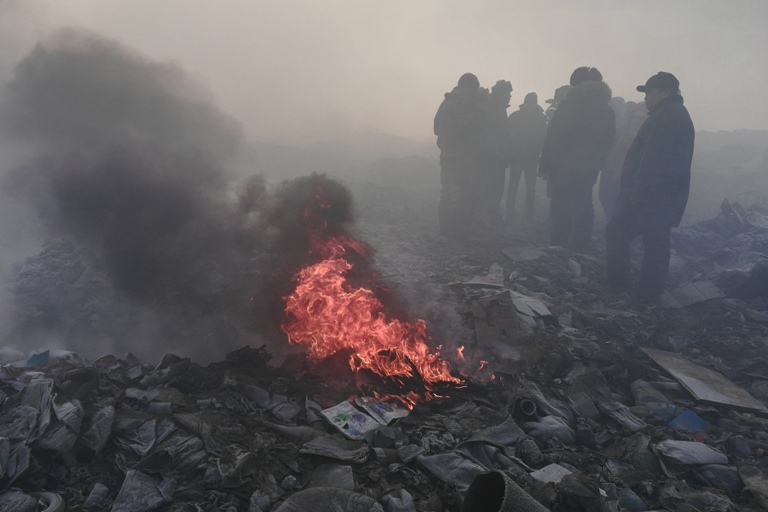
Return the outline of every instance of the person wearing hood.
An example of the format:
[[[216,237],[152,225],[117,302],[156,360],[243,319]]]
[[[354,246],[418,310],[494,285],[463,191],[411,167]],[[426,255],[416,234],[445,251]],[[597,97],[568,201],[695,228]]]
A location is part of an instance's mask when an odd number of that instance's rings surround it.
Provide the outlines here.
[[[444,99],[438,109],[434,119],[434,133],[437,137],[437,145],[440,149],[441,191],[438,211],[440,234],[452,240],[464,240],[470,233],[472,204],[474,200],[479,162],[483,146],[481,131],[481,114],[477,98],[480,85],[477,77],[471,73],[465,73],[459,78],[457,86],[444,95]]]
[[[547,128],[547,118],[542,107],[538,103],[538,95],[534,92],[530,92],[525,97],[518,110],[510,113],[508,121],[511,143],[510,169],[506,203],[506,219],[508,223],[513,219],[519,182],[523,173],[525,177],[525,218],[529,224],[535,222],[535,194],[538,164]]]
[[[629,290],[631,278],[630,243],[639,236],[643,239],[643,253],[638,286],[632,295],[637,305],[647,305],[659,299],[664,290],[669,269],[671,228],[679,226],[688,201],[695,134],[694,127],[679,90],[679,80],[669,72],[659,72],[636,89],[645,94],[645,102],[649,115],[639,130],[626,154],[621,174],[621,184],[613,216],[606,227],[607,273],[609,285],[618,290]]]
[[[571,88],[549,122],[539,164],[539,174],[548,182],[550,201],[551,243],[582,253],[590,248],[594,220],[593,187],[613,145],[615,132],[615,115],[609,104],[612,94],[607,84],[602,81],[602,75],[596,68],[580,67],[573,72],[570,79]]]

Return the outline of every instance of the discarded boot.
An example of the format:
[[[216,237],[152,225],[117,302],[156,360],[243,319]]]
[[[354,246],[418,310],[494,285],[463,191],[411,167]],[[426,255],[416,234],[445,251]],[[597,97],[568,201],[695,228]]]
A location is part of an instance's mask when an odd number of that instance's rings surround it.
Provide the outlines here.
[[[541,504],[515,483],[511,478],[501,471],[493,471],[479,475],[474,479],[467,492],[466,498],[460,512],[548,512],[548,509]]]

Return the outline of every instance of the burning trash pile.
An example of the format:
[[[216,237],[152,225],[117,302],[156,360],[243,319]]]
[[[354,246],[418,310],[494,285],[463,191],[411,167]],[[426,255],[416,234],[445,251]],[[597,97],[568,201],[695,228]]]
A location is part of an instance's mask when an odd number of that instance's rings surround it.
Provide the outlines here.
[[[679,231],[672,286],[666,305],[638,311],[626,297],[601,290],[600,259],[545,246],[502,245],[456,254],[412,229],[425,254],[424,268],[402,279],[438,278],[462,316],[463,353],[483,362],[480,366],[441,353],[424,320],[409,320],[374,270],[371,249],[342,229],[348,214],[332,205],[344,192],[322,177],[303,179],[304,206],[292,219],[305,230],[304,253],[289,264],[298,269],[290,278],[280,325],[285,340],[304,348],[275,365],[266,346],[242,347],[206,367],[170,353],[154,366],[131,356],[106,355],[90,362],[69,351],[49,350],[28,357],[7,348],[1,356],[0,510],[224,511],[385,510],[389,512],[461,510],[673,510],[758,511],[768,507],[768,369],[764,360],[768,310],[761,253],[768,236],[767,209],[725,203],[719,217]],[[363,220],[360,231],[384,240],[391,226]]]

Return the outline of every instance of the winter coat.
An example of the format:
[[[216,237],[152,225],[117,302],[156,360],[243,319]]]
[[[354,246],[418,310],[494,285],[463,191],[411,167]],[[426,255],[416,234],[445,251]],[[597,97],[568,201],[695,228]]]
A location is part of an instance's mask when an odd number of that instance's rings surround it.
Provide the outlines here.
[[[547,129],[547,118],[542,107],[534,103],[522,103],[518,110],[511,113],[508,120],[511,140],[511,158],[517,162],[525,162],[537,159],[541,153]]]
[[[615,134],[615,114],[609,103],[611,96],[611,89],[603,82],[585,82],[572,88],[568,93],[566,98],[558,107],[548,125],[539,165],[539,174],[552,183],[561,182],[569,182],[574,179],[580,182],[589,181],[594,184],[601,169],[613,145]]]
[[[506,166],[508,162],[508,157],[510,141],[510,136],[508,127],[507,108],[506,98],[501,99],[491,94],[485,95],[478,95],[478,102],[481,118],[482,144],[482,161],[492,165]]]
[[[621,187],[617,208],[629,206],[642,219],[654,219],[676,227],[680,224],[689,196],[692,157],[694,146],[695,130],[689,114],[680,95],[673,95],[661,101],[649,115],[637,134],[625,157],[621,180]]]
[[[444,99],[439,107],[434,119],[434,132],[437,137],[437,145],[441,151],[441,156],[476,156],[480,150],[481,145],[481,116],[476,98],[477,89],[457,86],[450,92],[445,94]]]

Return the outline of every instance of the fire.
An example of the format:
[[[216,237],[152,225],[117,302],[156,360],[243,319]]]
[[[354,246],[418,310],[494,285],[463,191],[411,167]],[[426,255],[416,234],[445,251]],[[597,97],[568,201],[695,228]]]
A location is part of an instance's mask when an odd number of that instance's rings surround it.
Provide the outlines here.
[[[387,317],[383,311],[383,305],[370,289],[352,286],[345,277],[353,267],[352,257],[366,256],[366,247],[347,235],[327,235],[313,231],[310,235],[311,253],[320,261],[302,268],[295,277],[296,288],[286,299],[286,316],[282,326],[290,342],[308,346],[310,360],[320,360],[341,350],[351,349],[350,366],[355,371],[366,369],[382,377],[403,383],[408,379],[419,377],[427,385],[442,382],[461,383],[461,379],[452,376],[445,361],[429,348],[424,320],[407,322]],[[317,194],[318,204],[323,206],[322,195]],[[413,403],[411,396],[407,401]]]

